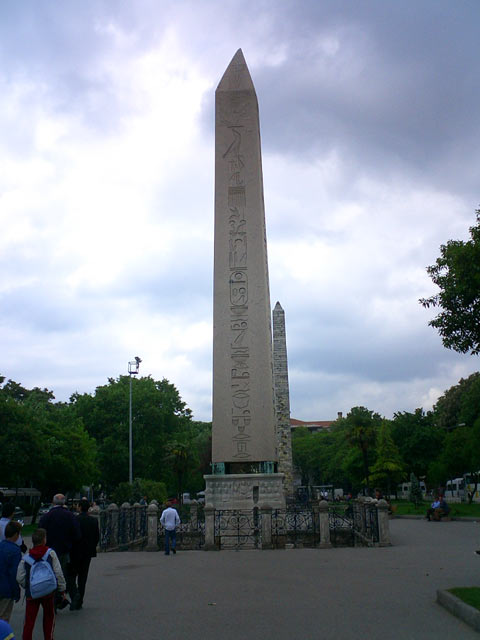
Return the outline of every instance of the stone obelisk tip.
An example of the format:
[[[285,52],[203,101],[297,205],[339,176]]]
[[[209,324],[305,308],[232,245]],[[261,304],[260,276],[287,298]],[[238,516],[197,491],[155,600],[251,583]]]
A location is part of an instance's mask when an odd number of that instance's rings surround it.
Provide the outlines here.
[[[218,86],[216,91],[251,91],[255,92],[254,86],[243,54],[242,50],[238,49],[227,68]]]

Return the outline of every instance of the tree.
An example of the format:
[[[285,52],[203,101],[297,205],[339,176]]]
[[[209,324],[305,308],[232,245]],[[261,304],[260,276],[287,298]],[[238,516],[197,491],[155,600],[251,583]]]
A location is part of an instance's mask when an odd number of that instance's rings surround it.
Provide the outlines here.
[[[188,443],[192,428],[191,412],[182,400],[176,387],[165,379],[158,381],[148,376],[132,380],[133,450],[133,468],[135,477],[165,482],[169,491],[173,491],[175,483],[172,479],[171,469],[161,462],[165,460],[168,442],[174,440]],[[128,429],[129,389],[130,380],[128,376],[121,376],[117,379],[109,378],[108,384],[97,387],[94,394],[74,394],[71,398],[71,404],[74,414],[82,420],[88,432],[97,442],[102,484],[110,490],[128,478]]]
[[[0,472],[2,485],[16,488],[33,484],[38,487],[38,470],[43,470],[47,459],[47,448],[43,446],[39,434],[38,425],[35,419],[28,410],[11,398],[0,393],[0,422],[1,426],[0,437],[1,465]]]
[[[423,498],[421,489],[420,484],[416,475],[412,472],[410,475],[410,485],[409,500],[417,507],[418,504],[422,502]]]
[[[119,506],[126,502],[134,503],[139,502],[145,495],[148,503],[155,499],[160,504],[165,502],[167,498],[167,491],[164,483],[139,478],[135,478],[132,484],[125,482],[120,483],[114,491],[112,495],[113,501]]]
[[[475,404],[475,400],[478,396],[480,381],[480,373],[477,372],[472,374],[466,379],[461,378],[458,384],[454,385],[444,392],[435,405],[433,414],[434,422],[441,428],[447,430],[453,429],[460,425],[468,419],[470,427],[473,423],[477,415],[480,415],[480,408]]]
[[[300,427],[294,430],[292,441],[292,449],[293,463],[300,473],[303,486],[309,486],[311,483],[311,479],[313,474],[312,447],[312,435],[306,427]]]
[[[438,455],[442,448],[445,431],[434,423],[434,416],[432,412],[426,413],[419,407],[413,412],[395,412],[392,424],[392,436],[404,463],[407,474],[414,473],[418,478],[426,477],[431,460]]]
[[[471,352],[472,355],[478,355],[480,351],[480,324],[478,320],[480,316],[480,208],[476,213],[477,224],[469,229],[471,239],[465,242],[458,240],[449,240],[446,245],[440,245],[440,255],[435,264],[427,267],[427,272],[435,285],[440,288],[440,292],[428,298],[423,298],[418,301],[426,308],[435,307],[441,308],[442,312],[429,322],[429,325],[437,329],[445,347],[463,353]]]
[[[367,493],[369,493],[370,481],[370,463],[371,454],[375,444],[378,430],[381,423],[381,419],[380,415],[371,411],[364,407],[353,407],[343,420],[345,428],[345,436],[348,443],[360,450],[362,457],[364,477]]]
[[[372,479],[375,483],[380,485],[386,491],[389,496],[392,492],[392,485],[394,486],[401,481],[404,475],[404,466],[399,451],[392,438],[390,425],[387,420],[383,420],[378,432],[377,441],[377,459],[371,470]]]
[[[2,427],[0,438],[0,450],[2,454],[2,464],[0,470],[3,483],[16,487],[33,485],[47,495],[61,491],[78,490],[84,485],[89,484],[95,480],[97,475],[95,441],[88,436],[81,422],[70,411],[67,404],[53,402],[54,394],[46,389],[36,388],[29,390],[9,379],[0,390],[0,423]],[[0,385],[6,379],[0,376]]]

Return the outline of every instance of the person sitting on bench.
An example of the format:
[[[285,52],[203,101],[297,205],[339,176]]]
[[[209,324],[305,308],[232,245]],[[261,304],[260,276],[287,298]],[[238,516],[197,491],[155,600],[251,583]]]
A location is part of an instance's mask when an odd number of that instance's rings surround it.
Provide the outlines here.
[[[436,500],[431,504],[431,508],[427,509],[427,513],[426,518],[430,521],[432,517],[434,521],[440,521],[443,517],[447,517],[449,513],[450,509],[443,496],[439,496],[437,500]]]

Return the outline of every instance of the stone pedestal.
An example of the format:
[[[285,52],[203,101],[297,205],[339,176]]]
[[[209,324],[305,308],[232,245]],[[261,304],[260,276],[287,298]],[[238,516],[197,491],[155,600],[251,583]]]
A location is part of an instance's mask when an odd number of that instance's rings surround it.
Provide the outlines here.
[[[147,532],[148,540],[147,544],[146,551],[158,551],[158,544],[157,540],[158,534],[158,506],[152,502],[147,509]]]
[[[322,500],[318,506],[319,525],[320,537],[320,548],[331,548],[329,521],[329,506],[327,501]]]
[[[379,546],[391,546],[389,528],[388,504],[385,500],[381,499],[376,505],[378,516],[379,540]]]
[[[205,500],[207,506],[217,510],[251,510],[256,506],[260,508],[266,506],[276,509],[285,509],[285,498],[283,486],[284,474],[276,473],[272,474],[240,474],[208,475],[204,476],[206,483],[206,491]]]

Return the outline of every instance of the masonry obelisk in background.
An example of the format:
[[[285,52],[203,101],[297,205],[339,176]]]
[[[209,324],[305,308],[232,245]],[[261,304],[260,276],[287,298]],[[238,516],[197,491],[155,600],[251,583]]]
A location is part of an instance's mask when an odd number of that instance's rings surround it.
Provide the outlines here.
[[[293,471],[289,391],[285,314],[279,302],[277,302],[272,314],[273,320],[273,362],[276,414],[277,424],[278,471],[284,474],[284,490],[286,496],[293,495]]]
[[[217,508],[249,508],[258,503],[278,507],[283,506],[283,474],[277,473],[277,456],[272,361],[272,341],[259,121],[257,97],[242,51],[238,50],[226,70],[216,91],[215,146],[215,202],[213,380],[212,474],[206,477],[206,502]]]

